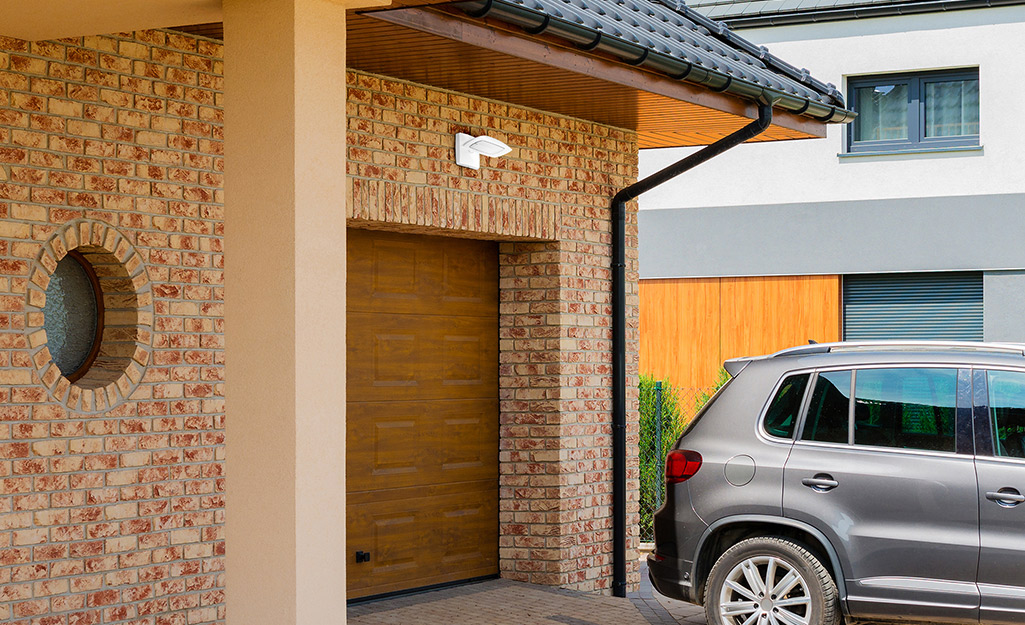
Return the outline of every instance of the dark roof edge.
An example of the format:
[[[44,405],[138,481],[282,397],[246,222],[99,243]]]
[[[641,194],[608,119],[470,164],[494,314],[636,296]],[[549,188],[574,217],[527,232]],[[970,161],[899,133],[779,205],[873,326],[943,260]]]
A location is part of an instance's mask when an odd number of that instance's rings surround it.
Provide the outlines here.
[[[721,22],[725,23],[731,28],[748,28],[793,25],[846,20],[927,13],[1021,5],[1025,4],[1025,0],[928,0],[901,2],[887,5],[815,10],[767,15],[759,15],[744,17],[721,17]]]
[[[780,66],[785,65],[808,79],[799,81],[831,99],[835,103],[827,104],[794,94],[763,86],[657,52],[640,45],[612,37],[602,37],[600,32],[592,32],[583,25],[566,22],[560,18],[531,10],[506,0],[472,0],[453,4],[475,18],[492,17],[520,26],[532,34],[545,32],[563,37],[571,41],[580,40],[582,35],[594,40],[585,49],[607,52],[634,65],[648,68],[673,78],[703,85],[716,92],[724,92],[755,101],[772,101],[774,106],[794,114],[809,117],[825,123],[845,123],[853,120],[857,115],[846,108],[841,94],[835,87],[816,80],[813,86],[806,70],[798,70],[773,57]],[[767,51],[730,32],[726,26],[704,17],[692,10],[686,8],[685,16],[714,33],[726,33],[719,36],[732,45],[758,57],[771,56]],[[742,41],[746,46],[737,45]],[[675,10],[676,6],[668,5]]]
[[[762,61],[770,68],[783,74],[819,92],[829,96],[841,106],[845,106],[842,95],[834,84],[821,82],[811,76],[809,71],[803,67],[799,69],[769,52],[765,46],[758,46],[731,31],[733,25],[726,20],[718,21],[707,17],[698,11],[687,6],[683,0],[656,0],[661,3],[671,7],[697,24],[706,28],[716,37],[733,46],[741,49]]]

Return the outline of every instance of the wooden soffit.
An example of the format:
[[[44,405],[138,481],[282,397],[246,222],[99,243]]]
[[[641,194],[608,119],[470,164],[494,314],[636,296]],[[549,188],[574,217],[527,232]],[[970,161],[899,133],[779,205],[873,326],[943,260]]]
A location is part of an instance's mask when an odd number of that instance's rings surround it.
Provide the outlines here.
[[[395,0],[389,8],[347,12],[347,66],[357,69],[637,131],[641,148],[707,145],[746,124],[758,114],[754,103],[607,58],[586,53],[559,39],[534,37],[502,23],[475,21],[450,6],[449,0]],[[772,126],[755,141],[825,137],[824,123],[776,109]],[[177,27],[185,32],[223,39],[222,23]]]
[[[459,12],[442,8],[396,8],[349,14],[347,32],[347,65],[353,68],[637,131],[641,148],[706,145],[742,127],[758,115],[755,103],[602,57],[589,55],[555,40],[532,38],[499,24],[471,21]],[[819,137],[826,135],[824,123],[776,110],[773,125],[757,139],[762,141]]]

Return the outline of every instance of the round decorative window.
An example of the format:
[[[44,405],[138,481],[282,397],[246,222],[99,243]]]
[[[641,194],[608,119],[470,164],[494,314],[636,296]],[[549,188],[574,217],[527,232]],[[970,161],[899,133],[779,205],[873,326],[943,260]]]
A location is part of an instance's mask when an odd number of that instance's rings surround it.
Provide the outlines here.
[[[143,378],[150,356],[153,320],[153,298],[145,263],[128,238],[111,225],[98,221],[82,219],[66,223],[44,243],[38,255],[27,289],[26,326],[31,355],[40,379],[55,400],[76,411],[93,412],[107,410],[132,397]]]
[[[51,357],[61,372],[69,381],[74,382],[84,374],[92,363],[100,347],[103,315],[102,294],[97,277],[90,264],[79,253],[72,251],[57,263],[46,290],[46,299],[44,307],[44,328],[47,334]]]

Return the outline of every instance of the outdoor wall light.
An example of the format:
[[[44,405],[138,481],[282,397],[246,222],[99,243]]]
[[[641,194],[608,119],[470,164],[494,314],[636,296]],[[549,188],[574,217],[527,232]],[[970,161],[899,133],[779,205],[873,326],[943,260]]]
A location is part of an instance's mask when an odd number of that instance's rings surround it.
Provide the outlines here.
[[[462,167],[478,170],[480,166],[480,156],[497,157],[510,153],[511,149],[508,145],[494,138],[485,135],[476,137],[463,133],[456,133],[456,164]]]

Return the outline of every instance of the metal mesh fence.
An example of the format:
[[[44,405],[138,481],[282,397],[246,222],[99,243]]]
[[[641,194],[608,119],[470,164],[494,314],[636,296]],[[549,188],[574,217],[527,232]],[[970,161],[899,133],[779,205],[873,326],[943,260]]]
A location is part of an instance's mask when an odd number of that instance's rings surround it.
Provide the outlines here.
[[[722,384],[708,387],[674,387],[668,383],[641,375],[639,400],[640,422],[639,453],[640,457],[640,540],[647,543],[654,539],[652,522],[654,513],[665,501],[665,482],[664,467],[666,455],[675,445],[687,424]]]

